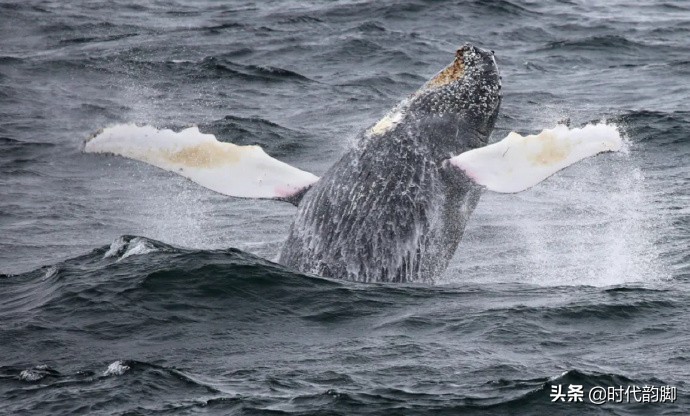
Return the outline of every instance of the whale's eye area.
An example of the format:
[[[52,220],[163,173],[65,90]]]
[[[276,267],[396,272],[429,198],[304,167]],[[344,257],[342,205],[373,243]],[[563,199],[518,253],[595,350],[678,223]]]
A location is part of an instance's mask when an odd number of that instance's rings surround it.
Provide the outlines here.
[[[456,51],[455,57],[454,61],[437,75],[429,81],[428,85],[432,87],[441,87],[449,84],[462,78],[465,72],[464,57],[464,53],[467,49],[463,47]]]

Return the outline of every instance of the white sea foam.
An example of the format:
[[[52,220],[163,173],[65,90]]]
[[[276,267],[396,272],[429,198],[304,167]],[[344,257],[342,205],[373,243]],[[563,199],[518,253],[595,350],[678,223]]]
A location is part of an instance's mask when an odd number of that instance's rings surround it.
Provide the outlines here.
[[[116,261],[119,261],[134,255],[142,255],[158,251],[158,249],[153,246],[151,242],[146,239],[138,237],[135,237],[128,241],[125,237],[120,237],[111,243],[109,250],[104,254],[104,258],[119,257]]]
[[[158,251],[150,242],[142,238],[136,237],[130,241],[126,250],[122,255],[119,260],[122,260],[131,256],[138,255],[142,255]]]
[[[23,370],[19,375],[19,379],[23,381],[34,382],[42,379],[48,374],[46,370],[50,370],[48,366],[44,364],[40,364],[30,369]]]
[[[59,269],[57,266],[53,265],[47,268],[44,275],[44,279],[48,279],[57,275]]]
[[[112,242],[109,248],[106,252],[103,257],[108,258],[117,256],[120,251],[127,245],[127,242],[125,238],[121,237],[118,238]]]
[[[131,368],[123,363],[125,362],[119,360],[110,364],[107,368],[102,375],[105,376],[109,376],[114,375],[119,376],[123,374]]]
[[[19,376],[19,379],[23,381],[27,381],[31,382],[40,380],[41,379],[46,375],[44,374],[36,371],[32,369],[28,369],[22,371]]]

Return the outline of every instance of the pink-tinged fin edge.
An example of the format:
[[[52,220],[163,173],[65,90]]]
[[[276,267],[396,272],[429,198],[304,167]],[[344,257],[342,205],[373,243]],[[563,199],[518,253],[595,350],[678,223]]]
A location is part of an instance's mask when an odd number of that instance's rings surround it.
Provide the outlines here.
[[[318,179],[318,178],[313,182],[301,187],[287,186],[279,186],[275,188],[275,192],[276,196],[274,199],[290,203],[293,205],[298,206],[301,200],[306,193]]]

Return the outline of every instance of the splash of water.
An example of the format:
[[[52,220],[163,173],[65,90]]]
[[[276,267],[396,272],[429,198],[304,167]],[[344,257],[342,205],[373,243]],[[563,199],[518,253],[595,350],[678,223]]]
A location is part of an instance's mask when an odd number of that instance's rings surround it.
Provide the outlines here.
[[[650,200],[650,193],[643,172],[630,155],[631,144],[624,136],[621,152],[608,154],[588,160],[564,170],[537,186],[520,194],[506,195],[487,193],[476,211],[452,268],[443,281],[474,280],[480,281],[509,282],[518,281],[546,286],[577,285],[607,286],[634,283],[642,284],[666,279],[667,275],[659,261],[659,253],[654,244],[658,217]]]

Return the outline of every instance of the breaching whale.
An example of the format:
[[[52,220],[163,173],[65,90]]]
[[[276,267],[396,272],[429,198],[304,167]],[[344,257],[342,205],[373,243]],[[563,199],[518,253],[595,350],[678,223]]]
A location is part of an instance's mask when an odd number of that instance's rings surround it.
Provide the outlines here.
[[[561,125],[527,137],[512,132],[502,141],[486,146],[497,117],[501,100],[501,81],[493,53],[466,43],[457,50],[453,61],[371,127],[359,135],[354,146],[320,178],[272,158],[257,146],[242,146],[221,142],[193,127],[177,132],[130,124],[108,127],[86,141],[83,151],[93,153],[109,153],[136,159],[179,174],[215,191],[235,197],[277,199],[297,205],[297,213],[278,260],[281,264],[302,272],[359,281],[399,282],[432,281],[445,270],[461,239],[466,224],[484,189],[506,193],[520,192],[531,187],[560,170],[589,156],[621,149],[621,139],[615,126],[600,124],[571,129]]]

